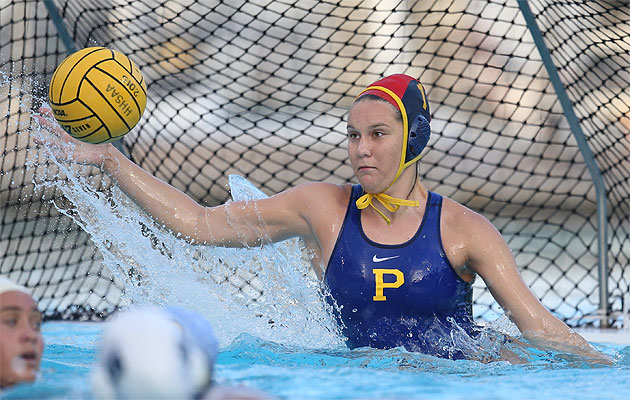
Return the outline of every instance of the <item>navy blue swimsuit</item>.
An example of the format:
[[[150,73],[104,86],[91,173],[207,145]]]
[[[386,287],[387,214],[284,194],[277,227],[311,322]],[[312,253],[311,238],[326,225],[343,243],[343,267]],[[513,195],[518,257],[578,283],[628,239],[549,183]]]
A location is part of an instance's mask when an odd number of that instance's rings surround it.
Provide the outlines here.
[[[359,185],[353,186],[347,213],[329,262],[324,279],[338,312],[338,317],[350,348],[360,347],[391,348],[401,346],[407,350],[452,359],[466,358],[462,352],[454,348],[451,331],[459,326],[467,335],[474,336],[475,325],[472,319],[472,285],[464,281],[456,274],[447,258],[441,242],[440,223],[442,196],[429,192],[423,219],[415,236],[405,243],[394,245],[379,244],[369,239],[363,231],[360,218],[360,211],[354,204],[363,191]]]

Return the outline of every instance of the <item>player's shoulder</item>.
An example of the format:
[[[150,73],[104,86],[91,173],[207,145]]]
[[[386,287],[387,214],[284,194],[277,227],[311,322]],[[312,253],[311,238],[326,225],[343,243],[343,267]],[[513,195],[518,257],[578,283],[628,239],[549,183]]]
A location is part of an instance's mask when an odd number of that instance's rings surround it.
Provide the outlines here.
[[[446,196],[443,196],[442,211],[442,221],[447,225],[456,226],[460,230],[467,231],[479,228],[488,228],[492,226],[489,220],[481,214],[462,204]]]
[[[308,199],[319,199],[319,201],[323,201],[329,203],[347,203],[351,192],[352,184],[337,184],[322,182],[307,182],[309,183],[304,183],[297,186],[293,189],[301,197]]]
[[[342,218],[347,208],[351,192],[352,185],[348,184],[337,184],[318,182],[302,183],[290,190],[294,193],[286,206],[300,211],[298,212],[313,226],[320,224],[327,224],[340,218]]]

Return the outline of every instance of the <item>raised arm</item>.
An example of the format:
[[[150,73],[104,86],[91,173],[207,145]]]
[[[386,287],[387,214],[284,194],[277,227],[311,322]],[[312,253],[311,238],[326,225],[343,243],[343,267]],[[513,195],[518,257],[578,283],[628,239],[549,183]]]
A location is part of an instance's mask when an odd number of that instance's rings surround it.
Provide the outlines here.
[[[98,145],[83,143],[71,137],[49,118],[35,116],[43,126],[54,135],[49,138],[41,138],[36,141],[50,145],[60,157],[81,163],[99,165],[125,193],[156,221],[192,242],[233,247],[242,247],[277,241],[296,236],[308,237],[312,231],[307,219],[311,218],[309,204],[318,192],[317,184],[303,185],[263,200],[244,202],[232,202],[212,208],[202,206],[184,193],[149,173],[131,161],[110,144]]]
[[[505,311],[508,316],[517,326],[525,339],[537,346],[544,348],[581,355],[602,362],[609,363],[611,359],[596,350],[578,334],[556,317],[542,304],[525,283],[520,275],[514,258],[505,240],[493,225],[484,217],[469,210],[459,215],[460,226],[464,227],[464,243],[466,250],[466,262],[469,269],[481,276],[494,298]]]

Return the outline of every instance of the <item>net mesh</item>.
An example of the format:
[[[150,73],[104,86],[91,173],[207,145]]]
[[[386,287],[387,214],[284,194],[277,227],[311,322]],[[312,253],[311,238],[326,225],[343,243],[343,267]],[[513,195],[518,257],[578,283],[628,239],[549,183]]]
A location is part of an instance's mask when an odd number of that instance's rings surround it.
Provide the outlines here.
[[[205,0],[79,1],[51,0],[76,47],[106,46],[128,55],[141,69],[149,85],[147,109],[140,124],[120,142],[123,150],[138,165],[209,207],[228,200],[227,175],[239,173],[269,195],[306,181],[354,182],[345,147],[345,120],[348,107],[361,88],[389,73],[404,73],[420,78],[427,91],[433,114],[433,135],[419,167],[424,186],[462,203],[488,217],[508,241],[527,284],[550,310],[571,325],[597,324],[598,295],[596,203],[592,180],[516,1],[368,1],[258,0],[226,2]],[[30,134],[30,112],[45,93],[54,69],[68,53],[45,2],[9,0],[0,3],[0,70],[4,77],[0,91],[0,124],[6,133],[0,139],[2,154],[0,182],[0,273],[33,288],[48,317],[104,316],[124,302],[124,288],[102,264],[102,257],[86,233],[53,205],[67,201],[57,189],[34,190],[32,179],[38,168],[28,168],[25,160],[34,147]],[[630,78],[630,5],[620,1],[530,1],[531,6],[606,184],[609,215],[609,313],[612,319],[621,312],[630,284],[630,96],[626,88]],[[475,284],[475,316],[489,320],[500,310],[480,279]],[[248,280],[237,280],[251,290]]]

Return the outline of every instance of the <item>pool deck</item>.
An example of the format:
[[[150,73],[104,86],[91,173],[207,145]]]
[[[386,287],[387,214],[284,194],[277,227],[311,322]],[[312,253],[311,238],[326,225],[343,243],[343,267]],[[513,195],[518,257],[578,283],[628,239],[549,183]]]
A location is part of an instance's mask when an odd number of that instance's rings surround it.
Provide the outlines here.
[[[574,330],[584,337],[587,341],[595,343],[608,343],[630,345],[630,328],[616,329],[585,328],[575,328]]]

